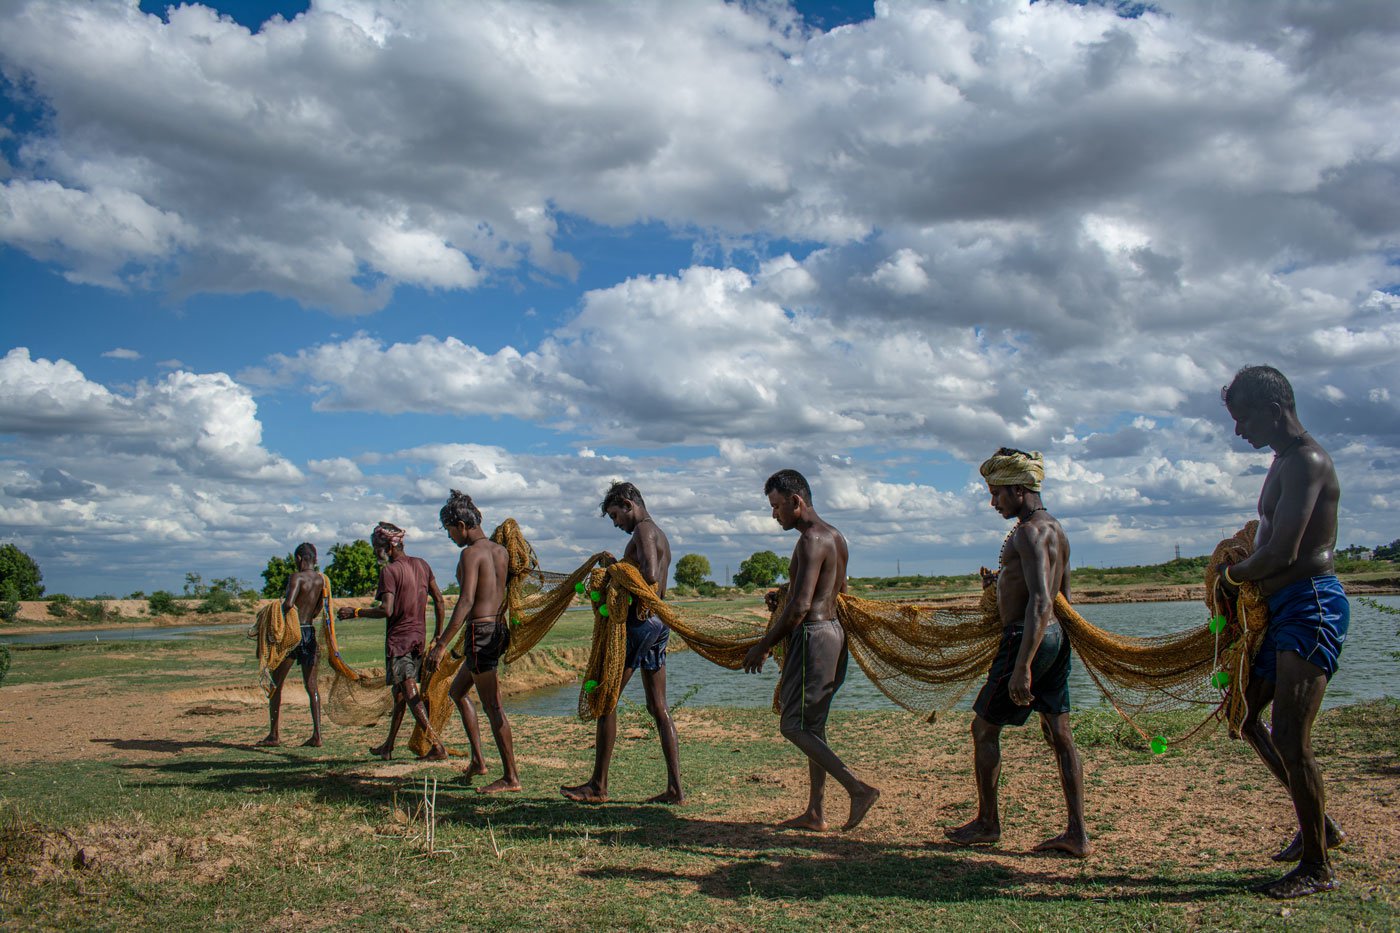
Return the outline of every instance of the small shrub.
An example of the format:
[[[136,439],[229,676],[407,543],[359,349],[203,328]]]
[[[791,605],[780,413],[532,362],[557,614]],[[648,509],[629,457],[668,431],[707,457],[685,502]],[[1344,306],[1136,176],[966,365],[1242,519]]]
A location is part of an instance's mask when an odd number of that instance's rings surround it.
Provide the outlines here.
[[[240,611],[242,607],[238,601],[234,593],[221,588],[208,590],[204,598],[195,609],[198,614],[210,614]]]
[[[126,598],[129,600],[140,600],[146,598],[146,593],[140,589],[129,594]]]
[[[73,614],[72,608],[74,602],[67,594],[53,594],[47,601],[47,611],[49,615],[58,618],[70,618]]]
[[[13,622],[18,616],[20,606],[18,597],[19,593],[17,585],[12,581],[6,580],[0,587],[0,619],[6,622]]]
[[[147,601],[150,614],[154,616],[178,616],[183,614],[185,610],[177,601],[173,594],[168,591],[158,590],[150,595]]]
[[[120,618],[119,613],[111,608],[104,602],[97,599],[91,600],[78,600],[73,602],[71,606],[71,615],[83,621],[92,622],[102,622],[114,620]]]

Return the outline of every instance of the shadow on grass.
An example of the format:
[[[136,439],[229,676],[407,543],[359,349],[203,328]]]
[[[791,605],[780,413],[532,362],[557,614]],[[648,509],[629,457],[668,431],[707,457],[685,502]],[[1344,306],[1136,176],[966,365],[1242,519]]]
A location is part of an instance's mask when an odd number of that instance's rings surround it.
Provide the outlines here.
[[[174,754],[197,749],[211,749],[241,751],[254,751],[253,745],[206,740],[182,741],[163,739],[134,739],[102,738],[91,738],[92,743],[108,745],[114,749],[130,751],[147,751]]]
[[[694,885],[706,896],[730,900],[748,895],[808,900],[855,896],[946,903],[1000,899],[1023,901],[1142,901],[1180,903],[1240,895],[1243,879],[1218,875],[1172,878],[1095,872],[1080,862],[1046,854],[1027,867],[1023,854],[983,849],[972,852],[941,842],[892,844],[868,833],[807,833],[766,824],[712,818],[685,807],[620,803],[581,805],[561,798],[519,795],[478,795],[462,780],[445,779],[441,769],[425,768],[409,775],[381,776],[367,771],[381,763],[299,755],[283,750],[250,751],[247,746],[192,742],[172,746],[220,748],[244,753],[122,765],[127,771],[151,774],[150,786],[168,786],[171,777],[190,788],[234,794],[280,791],[308,793],[326,804],[387,803],[392,793],[412,795],[425,776],[438,778],[438,827],[488,828],[502,844],[515,845],[587,837],[634,864],[583,868],[577,876],[588,879]]]

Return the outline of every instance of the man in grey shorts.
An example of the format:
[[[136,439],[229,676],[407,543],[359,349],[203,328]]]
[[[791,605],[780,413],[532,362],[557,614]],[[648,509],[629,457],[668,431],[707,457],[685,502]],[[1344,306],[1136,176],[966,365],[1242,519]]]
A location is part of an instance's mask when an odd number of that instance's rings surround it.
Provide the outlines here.
[[[825,779],[830,773],[851,795],[850,814],[842,830],[851,830],[858,826],[881,795],[878,789],[859,780],[826,743],[825,726],[832,699],[844,680],[848,659],[845,634],[836,617],[836,598],[846,588],[847,542],[838,530],[821,519],[812,507],[810,487],[804,477],[794,470],[779,470],[764,485],[775,518],[784,530],[798,529],[800,536],[790,562],[787,601],[759,643],[746,654],[744,670],[758,673],[775,644],[787,641],[780,684],[782,734],[808,756],[810,786],[808,807],[802,814],[779,825],[822,832],[827,826],[824,814]],[[768,596],[770,610],[776,607],[776,593]]]

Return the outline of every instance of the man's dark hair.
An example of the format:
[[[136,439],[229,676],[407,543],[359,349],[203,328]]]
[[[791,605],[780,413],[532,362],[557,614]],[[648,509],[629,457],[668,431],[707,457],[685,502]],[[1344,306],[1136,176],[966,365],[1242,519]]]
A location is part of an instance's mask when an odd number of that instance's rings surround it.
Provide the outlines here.
[[[1270,403],[1277,403],[1285,411],[1296,412],[1295,396],[1291,384],[1278,369],[1264,364],[1242,367],[1228,386],[1222,388],[1221,397],[1224,403],[1237,409],[1254,409]]]
[[[645,503],[642,495],[635,485],[629,482],[614,482],[606,493],[601,504],[601,512],[605,515],[610,507],[620,507],[625,503],[633,503],[638,506],[645,508]]]
[[[440,519],[444,529],[458,522],[462,522],[468,529],[480,527],[482,517],[480,511],[474,504],[470,496],[453,488],[446,503],[440,510]]]
[[[303,542],[297,546],[294,552],[294,559],[299,562],[304,559],[309,559],[314,566],[317,561],[317,551],[314,545],[309,542]]]
[[[765,495],[776,490],[785,496],[790,495],[797,495],[801,497],[808,507],[812,507],[812,498],[809,484],[803,475],[795,470],[784,469],[776,472],[767,479],[764,488]]]

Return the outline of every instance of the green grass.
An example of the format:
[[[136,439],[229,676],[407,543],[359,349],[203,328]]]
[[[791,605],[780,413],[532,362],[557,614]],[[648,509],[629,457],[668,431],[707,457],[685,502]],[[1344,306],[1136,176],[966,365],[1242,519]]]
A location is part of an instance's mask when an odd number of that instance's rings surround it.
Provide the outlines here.
[[[325,749],[252,752],[215,720],[204,738],[140,756],[140,743],[128,742],[124,759],[14,765],[0,770],[0,922],[6,928],[240,929],[306,925],[363,928],[459,929],[464,925],[497,929],[940,929],[1269,928],[1301,924],[1303,929],[1391,928],[1396,892],[1340,857],[1347,888],[1333,895],[1280,906],[1244,889],[1264,872],[1255,852],[1227,871],[1196,866],[1208,852],[1193,849],[1144,867],[1124,852],[1109,852],[1087,864],[984,850],[971,854],[930,842],[938,831],[916,807],[893,814],[897,829],[878,833],[809,835],[771,830],[765,821],[801,806],[801,785],[782,786],[770,776],[800,774],[793,750],[777,736],[775,718],[763,710],[698,711],[710,740],[681,740],[691,803],[680,809],[636,803],[660,787],[661,767],[653,735],[621,740],[613,772],[614,804],[577,806],[557,797],[557,784],[586,774],[591,758],[586,725],[520,716],[516,739],[522,754],[548,756],[523,766],[524,794],[486,799],[457,784],[451,766],[422,766],[409,777],[377,777],[359,749],[380,730],[330,729]],[[893,712],[834,715],[830,732],[840,748],[856,753],[864,773],[911,776],[938,788],[937,805],[971,806],[971,786],[945,786],[935,768],[920,772],[930,728]],[[1324,714],[1324,768],[1364,753],[1379,767],[1395,768],[1400,705],[1386,701]],[[1112,729],[1093,713],[1079,717],[1091,769],[1091,803],[1103,801],[1124,768],[1145,768],[1143,756],[1101,737]],[[1172,765],[1200,776],[1196,794],[1210,793],[1239,747],[1216,740]],[[423,775],[439,778],[436,855],[426,853],[420,813]],[[1007,758],[1019,767],[1045,752],[1029,729],[1008,737]],[[1042,804],[1011,799],[1002,810],[1008,822],[1044,819]],[[1114,818],[1090,811],[1091,832],[1111,833]],[[962,747],[965,735],[951,732],[937,740]],[[1175,819],[1173,801],[1162,801],[1162,820]]]

